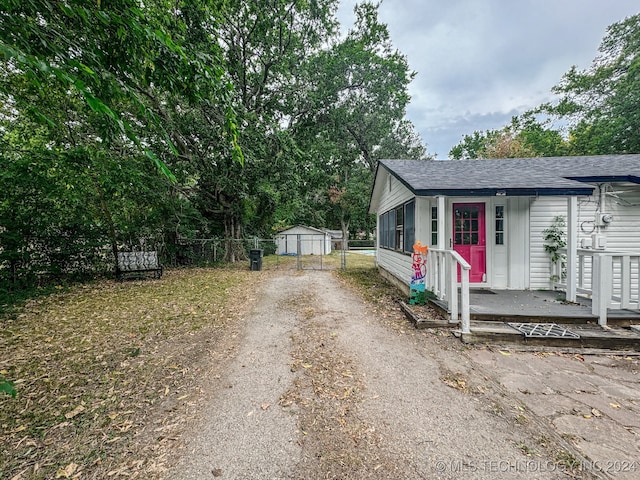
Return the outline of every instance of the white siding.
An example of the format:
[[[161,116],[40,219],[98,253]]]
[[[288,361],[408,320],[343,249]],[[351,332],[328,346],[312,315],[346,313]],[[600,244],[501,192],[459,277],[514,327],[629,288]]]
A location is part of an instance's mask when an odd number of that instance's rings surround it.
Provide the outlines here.
[[[531,200],[530,229],[530,289],[545,289],[552,288],[550,255],[544,250],[544,230],[552,225],[554,217],[561,215],[567,218],[567,197],[540,197]],[[595,211],[597,207],[597,195],[587,197],[578,197],[578,233],[578,246],[580,246],[583,239],[590,239],[594,228]]]
[[[402,254],[401,253],[386,249],[377,249],[377,264],[392,274],[405,284],[409,285],[411,281],[411,275],[412,259],[410,255]]]
[[[607,239],[607,249],[618,251],[627,251],[640,252],[640,189],[637,187],[623,187],[614,185],[604,190],[607,192],[604,197],[604,213],[609,213],[613,215],[613,221],[603,230],[603,234]]]
[[[607,239],[607,250],[640,253],[640,189],[636,187],[623,187],[615,184],[606,188],[603,203],[603,213],[613,214],[613,220],[603,229],[601,234]],[[630,288],[632,300],[637,301],[639,289],[638,264],[633,262],[636,267],[632,267],[631,284]],[[614,294],[620,295],[620,266],[619,262],[614,262]]]
[[[412,199],[413,195],[410,190],[405,187],[402,183],[398,181],[395,177],[389,176],[390,179],[385,184],[384,192],[381,197],[378,212],[379,215],[384,213]]]

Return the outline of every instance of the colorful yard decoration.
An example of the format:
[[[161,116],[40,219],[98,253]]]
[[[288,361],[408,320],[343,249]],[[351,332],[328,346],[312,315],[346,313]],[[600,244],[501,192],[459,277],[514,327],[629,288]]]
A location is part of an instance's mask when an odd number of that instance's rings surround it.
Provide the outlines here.
[[[426,304],[425,282],[427,265],[427,256],[428,246],[424,245],[424,247],[418,239],[413,246],[412,263],[412,276],[410,286],[410,304]]]

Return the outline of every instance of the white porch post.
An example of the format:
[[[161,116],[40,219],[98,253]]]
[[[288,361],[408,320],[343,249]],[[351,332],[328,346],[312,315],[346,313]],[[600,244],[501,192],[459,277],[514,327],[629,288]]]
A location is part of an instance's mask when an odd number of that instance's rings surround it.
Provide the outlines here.
[[[445,202],[447,197],[441,196],[437,196],[437,209],[438,213],[437,224],[438,232],[437,230],[438,249],[447,250],[448,246],[445,244],[446,234],[446,219],[445,214],[446,206]],[[448,275],[450,270],[446,260],[446,255],[439,256],[440,263],[438,267],[442,275]],[[449,303],[454,296],[457,305],[457,287],[453,290],[451,290],[451,281],[447,289],[452,296],[448,298]],[[455,320],[457,321],[457,315]]]
[[[612,257],[603,253],[598,253],[593,256],[593,266],[592,305],[592,314],[598,316],[598,322],[600,326],[607,326],[607,312],[611,297],[613,278]]]
[[[458,293],[457,270],[458,263],[455,257],[451,257],[447,257],[449,261],[447,268],[449,275],[448,279],[449,283],[447,287],[447,299],[449,306],[450,314],[449,323],[459,323],[459,300]]]
[[[448,249],[447,245],[445,245],[446,237],[446,205],[445,200],[447,199],[443,196],[439,196],[437,199],[437,203],[438,217],[437,221],[438,231],[438,248],[444,250]]]
[[[469,284],[469,280],[470,268],[461,268],[461,306],[462,310],[461,315],[461,330],[463,334],[471,334],[470,325],[470,303]],[[456,300],[457,303],[457,297]]]
[[[576,284],[577,252],[578,242],[577,244],[578,229],[577,206],[577,196],[571,196],[567,198],[567,240],[566,283],[566,301],[575,302],[577,293]]]

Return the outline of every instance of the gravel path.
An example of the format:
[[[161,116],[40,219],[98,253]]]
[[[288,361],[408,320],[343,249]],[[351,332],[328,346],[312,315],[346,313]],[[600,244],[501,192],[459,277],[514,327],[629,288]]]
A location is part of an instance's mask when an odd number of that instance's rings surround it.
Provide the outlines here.
[[[220,378],[211,380],[210,400],[195,428],[189,433],[181,460],[166,476],[167,480],[221,478],[231,479],[376,478],[440,478],[444,479],[569,478],[558,466],[559,453],[574,461],[570,446],[522,407],[521,402],[497,381],[494,364],[484,357],[475,362],[458,341],[438,332],[425,333],[413,329],[396,311],[370,306],[328,271],[261,272],[254,310],[242,320],[238,351],[228,362]],[[571,477],[592,478],[590,472],[574,473]]]

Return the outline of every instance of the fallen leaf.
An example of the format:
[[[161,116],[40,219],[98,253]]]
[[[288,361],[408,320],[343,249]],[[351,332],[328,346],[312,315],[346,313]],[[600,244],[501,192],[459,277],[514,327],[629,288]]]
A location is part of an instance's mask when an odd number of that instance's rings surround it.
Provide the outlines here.
[[[499,353],[505,356],[510,356],[511,354],[511,353],[506,351],[500,350],[499,349]]]
[[[59,469],[56,473],[56,479],[61,478],[71,478],[73,474],[77,471],[78,467],[78,465],[74,463],[71,463],[68,465],[63,469]]]
[[[609,405],[613,408],[620,408],[620,405],[615,403],[609,403]]]
[[[80,405],[79,405],[73,410],[65,414],[65,418],[69,419],[73,418],[81,413],[86,410],[84,406]]]
[[[261,408],[263,410],[267,410],[270,406],[270,404],[268,403],[262,403]]]
[[[586,419],[591,419],[592,417],[592,415],[586,414],[585,414],[582,416]]]
[[[593,415],[594,416],[598,418],[603,416],[602,415],[601,412],[597,409],[596,408],[592,408],[591,412]]]

